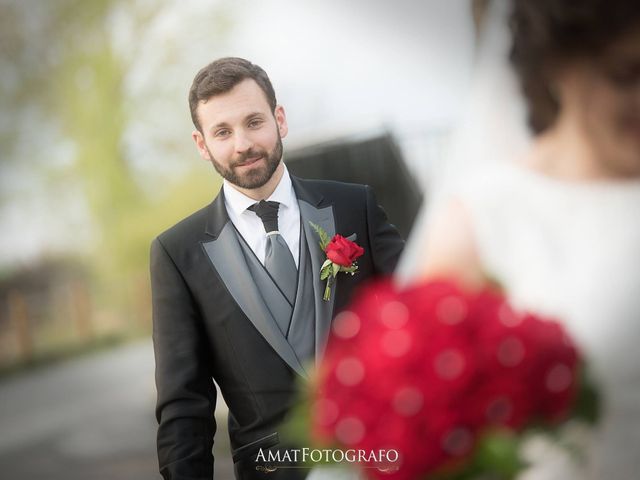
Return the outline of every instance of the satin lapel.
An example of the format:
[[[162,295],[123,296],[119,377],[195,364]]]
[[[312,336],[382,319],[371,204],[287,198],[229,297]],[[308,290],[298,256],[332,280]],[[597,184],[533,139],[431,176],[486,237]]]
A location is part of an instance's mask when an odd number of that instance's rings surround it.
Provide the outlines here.
[[[297,358],[293,349],[280,330],[268,310],[250,274],[232,223],[228,221],[219,233],[216,239],[202,244],[213,266],[219,274],[228,291],[247,317],[259,332],[284,361],[295,371],[303,377],[307,377],[307,374]]]
[[[332,205],[321,208],[318,208],[299,198],[299,203],[302,224],[309,250],[312,269],[316,316],[316,359],[319,360],[322,356],[329,332],[333,312],[336,284],[332,290],[330,300],[326,301],[323,298],[326,282],[320,280],[320,269],[326,258],[325,254],[320,247],[318,235],[311,226],[310,221],[326,231],[330,238],[335,235],[335,222]]]

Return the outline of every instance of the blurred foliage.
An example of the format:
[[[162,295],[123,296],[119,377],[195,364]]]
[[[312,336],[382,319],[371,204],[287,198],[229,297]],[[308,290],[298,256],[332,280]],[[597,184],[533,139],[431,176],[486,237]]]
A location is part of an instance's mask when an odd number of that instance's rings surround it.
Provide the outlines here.
[[[199,161],[188,137],[171,153],[164,148],[181,142],[165,134],[167,128],[182,134],[174,125],[183,117],[188,120],[185,91],[169,81],[162,81],[162,74],[169,78],[179,65],[174,60],[184,45],[173,45],[174,51],[163,56],[147,80],[155,83],[143,88],[141,97],[134,102],[126,90],[129,76],[139,60],[148,53],[135,35],[154,29],[154,22],[166,7],[172,7],[177,3],[169,0],[154,2],[143,0],[0,0],[0,97],[3,106],[0,115],[0,176],[14,169],[40,180],[31,184],[42,186],[53,200],[59,189],[71,189],[90,215],[93,242],[90,248],[78,255],[87,266],[89,274],[81,279],[91,287],[92,310],[117,312],[125,323],[132,317],[148,316],[148,250],[153,237],[183,217],[211,201],[219,186],[219,179],[210,168],[210,175],[203,175],[204,162]],[[175,118],[169,118],[164,131],[154,131],[155,125],[148,128],[144,139],[167,157],[182,158],[182,151],[190,151],[193,158],[186,158],[184,162],[192,166],[172,175],[141,172],[126,144],[132,124],[147,121],[151,111],[139,108],[153,97],[155,88],[163,93],[158,98],[177,97],[181,102]],[[211,39],[223,37],[231,25],[224,9],[216,7],[207,11],[216,21],[210,23],[202,14],[202,23]],[[34,193],[4,182],[0,197],[0,208],[16,200],[16,196],[28,196]],[[124,18],[129,33],[133,32],[130,44],[118,39],[117,18]],[[3,271],[9,289],[20,287],[14,282],[22,273]],[[68,162],[52,162],[55,150],[62,148],[67,152]],[[66,212],[52,211],[63,218]],[[159,166],[167,158],[157,158]],[[185,32],[194,26],[184,25]],[[145,301],[146,311],[139,305]]]
[[[117,9],[124,9],[136,32],[149,23],[166,2],[125,2],[121,0],[57,0],[49,2],[38,0],[0,1],[0,67],[2,71],[2,96],[5,112],[0,135],[3,163],[25,161],[20,149],[37,139],[37,130],[44,126],[32,124],[34,118],[42,118],[60,133],[61,140],[71,142],[74,162],[57,178],[80,187],[82,199],[89,208],[99,240],[96,246],[96,265],[100,272],[126,274],[146,268],[148,244],[155,233],[211,199],[217,188],[213,173],[209,180],[196,173],[166,180],[151,197],[142,189],[123,146],[128,124],[135,112],[131,112],[123,88],[130,66],[137,56],[119,52],[113,39],[112,16]],[[30,157],[26,160],[33,163],[35,175],[48,175],[47,159]],[[187,92],[175,92],[184,98]]]

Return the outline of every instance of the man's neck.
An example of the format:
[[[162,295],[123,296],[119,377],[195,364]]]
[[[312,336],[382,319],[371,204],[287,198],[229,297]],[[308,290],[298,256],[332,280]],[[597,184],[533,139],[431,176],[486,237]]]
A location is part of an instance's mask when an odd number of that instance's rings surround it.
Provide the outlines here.
[[[272,195],[283,176],[285,167],[282,161],[280,161],[279,165],[269,180],[261,187],[253,189],[242,188],[232,184],[230,185],[248,197],[258,201],[265,200]]]

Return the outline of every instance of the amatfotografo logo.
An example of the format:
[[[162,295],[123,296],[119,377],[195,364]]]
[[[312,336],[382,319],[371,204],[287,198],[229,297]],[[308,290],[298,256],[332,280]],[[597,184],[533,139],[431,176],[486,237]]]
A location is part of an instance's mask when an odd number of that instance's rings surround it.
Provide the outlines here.
[[[372,466],[389,467],[398,461],[399,457],[398,451],[393,449],[386,450],[382,449],[378,450],[350,449],[345,450],[337,449],[314,449],[308,448],[273,450],[263,450],[261,447],[255,458],[256,462],[275,464],[298,463],[358,463],[367,464]]]

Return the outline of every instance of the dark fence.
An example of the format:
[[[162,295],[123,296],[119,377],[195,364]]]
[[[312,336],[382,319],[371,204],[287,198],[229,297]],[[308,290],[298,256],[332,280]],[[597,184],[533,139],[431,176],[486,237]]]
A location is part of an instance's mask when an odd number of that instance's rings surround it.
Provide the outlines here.
[[[384,133],[367,137],[357,136],[338,139],[288,151],[285,158],[289,170],[295,175],[305,178],[325,179],[370,185],[374,190],[378,200],[385,210],[390,220],[398,229],[404,238],[408,237],[423,199],[423,195],[418,184],[409,171],[398,147],[391,134]]]

